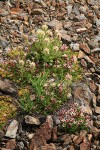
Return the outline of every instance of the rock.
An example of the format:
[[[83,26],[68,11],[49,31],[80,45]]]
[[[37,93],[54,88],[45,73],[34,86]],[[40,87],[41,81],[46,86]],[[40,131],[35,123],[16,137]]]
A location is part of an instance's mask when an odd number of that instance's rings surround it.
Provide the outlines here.
[[[5,80],[1,80],[0,78],[0,89],[3,93],[8,94],[13,96],[17,95],[17,91],[13,85],[12,85],[10,81],[6,79]]]
[[[82,141],[85,137],[87,133],[88,132],[84,130],[82,131],[81,131],[79,136],[75,136],[73,140],[73,141],[76,145],[81,143]]]
[[[87,68],[87,64],[85,60],[83,59],[81,59],[81,63],[82,67],[83,67]]]
[[[100,107],[95,107],[95,112],[96,114],[100,114]]]
[[[66,136],[64,140],[63,146],[66,147],[66,146],[71,144],[72,143],[72,139],[70,135],[68,134],[66,134]]]
[[[52,137],[55,142],[58,138],[57,133],[57,126],[55,126],[54,128],[53,126],[53,130]]]
[[[6,148],[12,150],[14,150],[16,146],[16,142],[14,138],[13,140],[9,140],[6,144]]]
[[[72,5],[68,5],[67,7],[67,11],[68,15],[70,15],[72,11]]]
[[[0,9],[0,17],[4,17],[10,14],[9,13],[8,11],[4,9]]]
[[[75,32],[80,33],[84,32],[88,29],[84,28],[79,28],[75,30],[77,31]]]
[[[95,139],[96,138],[97,139],[99,135],[100,131],[100,129],[98,129],[95,127],[92,128],[92,133]]]
[[[82,51],[79,51],[78,55],[78,59],[80,59],[84,58],[84,54],[85,55]]]
[[[33,137],[35,135],[32,133],[30,134],[27,135],[27,136],[30,141]]]
[[[89,65],[91,65],[91,67],[94,66],[94,63],[90,57],[86,55],[84,55],[84,59],[86,60]]]
[[[100,128],[100,120],[99,122],[98,120],[94,122],[94,124],[99,130]]]
[[[100,52],[100,48],[96,48],[90,51],[93,53],[98,52]]]
[[[40,125],[40,122],[38,118],[27,115],[26,117],[25,115],[25,123],[29,124],[33,125],[31,124],[36,125]]]
[[[94,94],[95,92],[97,88],[97,87],[92,79],[90,83],[89,82],[90,89]]]
[[[30,148],[30,150],[34,150],[32,149],[40,147],[42,146],[45,146],[47,143],[46,142],[51,139],[52,135],[53,123],[52,117],[51,116],[47,116],[46,122],[41,126],[39,130],[37,130],[33,137],[31,141]]]
[[[23,142],[21,141],[22,142],[18,142],[17,145],[17,149],[21,149],[21,150],[25,148],[25,146]]]
[[[75,43],[71,43],[70,46],[71,49],[73,49],[73,51],[79,51],[79,44],[77,43],[73,44]]]
[[[92,104],[93,102],[93,107],[95,108],[97,103],[96,102],[96,97],[97,96],[93,95]]]
[[[81,106],[82,106],[82,110],[83,109],[85,113],[89,114],[93,114],[92,113],[90,106],[91,101],[93,97],[93,96],[89,88],[86,84],[82,83],[76,83],[78,84],[74,83],[72,86],[72,92],[74,100]]]
[[[97,118],[98,121],[100,121],[100,115],[98,115]]]
[[[41,146],[41,150],[57,150],[56,146],[54,145],[56,144],[51,143],[49,144],[44,145],[46,146]]]
[[[66,42],[70,43],[72,40],[70,36],[68,35],[66,30],[61,30],[59,31],[62,41],[63,39],[63,43],[67,43]]]
[[[80,144],[80,150],[90,150],[90,143],[86,142],[82,142],[84,143]]]
[[[32,13],[35,15],[41,15],[45,12],[41,9],[33,9]]]
[[[95,68],[96,72],[100,73],[100,60],[98,60],[95,64]]]
[[[100,19],[96,19],[96,24],[99,28],[100,26]]]
[[[69,150],[75,150],[74,147],[75,146],[69,146]]]
[[[72,22],[64,22],[64,29],[68,29],[72,26]]]
[[[53,29],[58,30],[62,29],[62,23],[57,20],[53,19],[55,20],[50,21],[52,22],[47,23],[48,27]]]
[[[8,46],[9,42],[10,41],[8,41],[2,37],[0,35],[0,45],[1,47],[6,48]]]
[[[13,120],[9,126],[8,125],[7,131],[5,135],[7,137],[12,138],[16,138],[16,134],[18,129],[18,121],[17,120]]]
[[[82,50],[88,54],[90,54],[90,49],[86,43],[81,43],[79,46],[81,50]]]

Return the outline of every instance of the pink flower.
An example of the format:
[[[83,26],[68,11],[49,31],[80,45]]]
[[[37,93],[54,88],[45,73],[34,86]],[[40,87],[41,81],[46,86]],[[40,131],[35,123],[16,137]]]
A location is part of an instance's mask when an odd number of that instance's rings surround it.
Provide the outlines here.
[[[64,51],[68,48],[66,45],[67,44],[63,44],[61,47],[61,50]]]

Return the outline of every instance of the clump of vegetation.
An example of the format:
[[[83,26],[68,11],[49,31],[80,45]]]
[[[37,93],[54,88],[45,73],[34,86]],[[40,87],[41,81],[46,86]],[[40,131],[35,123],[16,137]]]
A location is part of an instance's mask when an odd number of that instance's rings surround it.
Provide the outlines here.
[[[0,96],[0,128],[5,124],[8,119],[15,116],[16,112],[16,108],[14,104],[13,105],[11,97],[7,96]]]
[[[91,124],[91,120],[89,116],[90,115],[85,115],[83,110],[81,110],[83,109],[79,107],[77,103],[72,103],[71,105],[70,103],[69,109],[66,110],[66,109],[59,110],[61,111],[58,113],[58,118],[60,119],[61,123],[61,128],[65,129],[63,130],[66,131],[68,133],[73,133],[78,132],[82,130],[88,130]]]
[[[12,79],[18,83],[21,86],[25,88],[26,84],[31,86],[31,89],[29,93],[25,92],[24,91],[23,95],[19,95],[19,102],[21,109],[29,113],[30,112],[34,109],[38,112],[45,113],[51,113],[64,103],[67,99],[67,94],[69,93],[72,82],[79,80],[81,77],[81,69],[78,63],[77,58],[77,54],[67,47],[67,45],[63,44],[60,38],[60,34],[56,30],[54,33],[49,30],[47,26],[43,24],[42,29],[37,30],[36,33],[37,38],[34,42],[31,48],[23,50],[12,50],[8,52],[7,56],[7,60],[2,66],[3,77],[6,77]],[[32,97],[29,95],[33,95],[34,98],[30,98]]]

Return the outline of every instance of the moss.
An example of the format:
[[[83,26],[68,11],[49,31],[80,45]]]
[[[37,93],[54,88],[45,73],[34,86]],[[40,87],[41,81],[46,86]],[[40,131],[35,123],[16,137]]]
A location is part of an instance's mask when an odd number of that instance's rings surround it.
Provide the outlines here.
[[[9,96],[0,96],[0,128],[2,128],[2,127],[6,122],[7,120],[13,117],[16,113],[16,107],[12,102],[12,98]]]

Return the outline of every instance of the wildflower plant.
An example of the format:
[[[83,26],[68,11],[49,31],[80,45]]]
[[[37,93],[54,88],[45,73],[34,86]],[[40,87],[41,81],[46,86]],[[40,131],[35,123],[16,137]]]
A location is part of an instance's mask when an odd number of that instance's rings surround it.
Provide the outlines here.
[[[72,133],[79,132],[81,130],[88,130],[91,124],[91,120],[89,116],[89,115],[84,114],[84,111],[79,107],[77,103],[73,103],[68,106],[70,108],[66,110],[67,109],[63,109],[59,111],[58,116],[58,117],[61,122],[61,127],[67,132]]]
[[[6,70],[5,75],[5,77],[12,79],[17,82],[22,86],[22,84],[25,88],[26,84],[27,84],[31,86],[31,90],[34,95],[35,95],[35,99],[33,103],[32,104],[36,106],[35,109],[40,112],[46,112],[44,113],[52,112],[57,108],[63,104],[67,99],[67,95],[70,90],[70,86],[72,82],[77,80],[80,79],[81,75],[81,69],[78,63],[77,58],[77,54],[67,47],[67,45],[62,43],[61,39],[60,41],[60,36],[57,31],[53,32],[45,25],[44,26],[43,24],[42,29],[37,30],[36,33],[37,39],[33,43],[33,44],[29,49],[25,50],[24,49],[12,50],[8,53],[6,57],[8,57],[7,62],[3,64],[3,69]],[[29,110],[29,107],[25,107],[25,110],[31,111],[32,109]],[[21,100],[21,105],[23,105],[22,102],[23,97]],[[30,106],[30,102],[26,104]],[[26,99],[27,99],[27,95],[25,94],[26,95]]]

